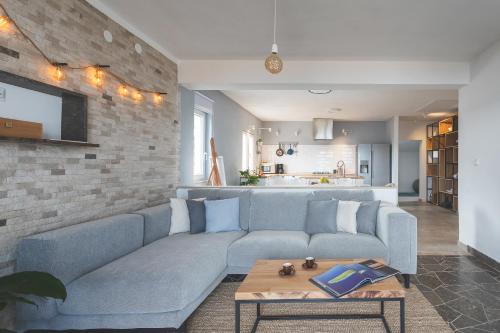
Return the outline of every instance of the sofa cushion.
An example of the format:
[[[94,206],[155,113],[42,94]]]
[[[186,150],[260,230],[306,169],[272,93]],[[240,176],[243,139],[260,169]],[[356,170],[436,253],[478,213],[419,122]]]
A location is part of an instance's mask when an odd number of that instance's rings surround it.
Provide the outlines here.
[[[135,212],[135,214],[143,215],[144,221],[144,245],[150,244],[154,241],[167,236],[169,232],[170,228],[171,218],[171,211],[170,204],[164,204],[148,208]]]
[[[249,221],[250,215],[250,207],[251,189],[225,189],[211,188],[209,189],[189,189],[188,194],[188,199],[205,198],[209,200],[228,199],[238,197],[240,200],[239,212],[239,216],[240,226],[242,230],[248,230]]]
[[[240,190],[235,190],[221,189],[219,195],[219,199],[228,199],[238,197],[239,199],[239,203],[240,225],[241,229],[248,230],[250,214],[251,197],[251,193],[252,193],[250,189]]]
[[[212,234],[178,234],[161,239],[128,255],[106,265],[76,280],[67,286],[68,296],[67,300],[59,305],[59,313],[71,315],[123,314],[156,313],[180,310],[196,299],[226,268],[228,246],[246,233],[241,231]]]
[[[361,233],[367,233],[365,234],[375,235],[376,231],[377,217],[380,204],[380,201],[366,201],[362,202],[357,212],[357,231]]]
[[[249,231],[264,230],[277,230],[300,231],[304,231],[307,212],[307,203],[312,197],[312,192],[308,191],[278,191],[267,190],[264,192],[254,191],[251,198],[250,219]]]
[[[308,234],[325,233],[337,233],[337,220],[336,222],[338,202],[337,200],[325,200],[323,201],[309,201],[308,206],[306,224],[306,231]]]
[[[206,217],[204,199],[185,200],[188,208],[190,224],[190,233],[193,234],[205,232],[206,228]]]
[[[309,239],[309,235],[302,231],[283,231],[261,230],[251,232],[231,244],[228,251],[228,266],[241,267],[250,267],[259,259],[282,259],[305,258]]]
[[[332,190],[316,190],[312,193],[314,193],[314,200],[328,200],[333,198],[338,200],[349,201],[369,201],[373,200],[374,196],[372,190],[358,189],[354,189],[350,190],[346,189],[334,189]]]
[[[365,234],[351,234],[342,232],[338,232],[334,234],[324,233],[312,235],[307,251],[307,254],[316,258],[333,259],[375,258],[387,259],[387,248],[377,237]]]
[[[241,230],[239,223],[239,198],[235,197],[236,198],[217,200],[204,200],[206,216],[206,232],[208,233],[230,231],[236,231]]]

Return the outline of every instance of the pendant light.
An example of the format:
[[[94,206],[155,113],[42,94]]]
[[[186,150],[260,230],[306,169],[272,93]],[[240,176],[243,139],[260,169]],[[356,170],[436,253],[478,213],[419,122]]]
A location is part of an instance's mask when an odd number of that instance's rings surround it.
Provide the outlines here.
[[[274,0],[274,34],[272,47],[271,54],[266,58],[265,62],[265,66],[268,71],[273,74],[277,74],[281,71],[283,67],[283,63],[281,59],[278,54],[278,46],[276,42],[276,37],[277,15],[277,0]]]

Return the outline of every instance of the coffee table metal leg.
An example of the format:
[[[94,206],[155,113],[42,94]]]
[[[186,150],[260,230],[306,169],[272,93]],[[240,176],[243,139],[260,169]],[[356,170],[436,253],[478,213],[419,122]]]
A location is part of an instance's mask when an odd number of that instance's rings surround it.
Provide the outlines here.
[[[251,333],[255,333],[257,329],[259,323],[261,319],[261,305],[260,303],[256,303],[256,319],[252,328]]]
[[[404,298],[400,300],[400,331],[401,333],[405,333],[405,302]]]
[[[235,301],[235,333],[240,333],[240,303],[237,301]]]
[[[380,306],[380,313],[383,317],[384,313],[384,301],[379,302],[381,303]]]

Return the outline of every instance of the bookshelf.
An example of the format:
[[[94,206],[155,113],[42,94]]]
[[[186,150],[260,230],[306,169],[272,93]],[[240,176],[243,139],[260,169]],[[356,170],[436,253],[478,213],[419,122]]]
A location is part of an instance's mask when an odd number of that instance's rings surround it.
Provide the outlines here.
[[[459,150],[458,139],[458,116],[453,116],[437,122],[427,125],[427,136],[426,140],[427,158],[427,202],[458,212],[458,154]]]

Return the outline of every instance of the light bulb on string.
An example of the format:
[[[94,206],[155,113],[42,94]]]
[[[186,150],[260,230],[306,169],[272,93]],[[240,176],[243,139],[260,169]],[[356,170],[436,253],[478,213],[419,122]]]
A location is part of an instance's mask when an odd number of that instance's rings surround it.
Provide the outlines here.
[[[54,67],[54,79],[58,81],[61,81],[65,79],[66,77],[63,67],[68,65],[65,63],[60,63],[56,62],[52,64]]]
[[[163,95],[160,93],[155,93],[154,96],[154,100],[156,104],[162,104],[163,102]]]
[[[134,94],[134,99],[139,102],[143,100],[144,96],[143,95],[140,91],[136,91]]]
[[[100,66],[96,66],[95,69],[95,82],[98,87],[102,87],[102,70]]]
[[[7,29],[10,23],[10,19],[5,15],[1,15],[0,18],[0,29]]]
[[[119,89],[119,94],[124,97],[128,96],[129,93],[126,85],[122,84]]]

